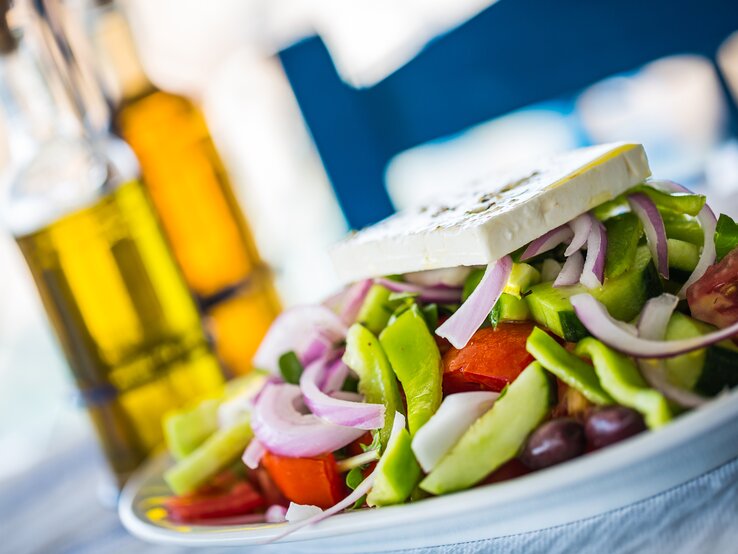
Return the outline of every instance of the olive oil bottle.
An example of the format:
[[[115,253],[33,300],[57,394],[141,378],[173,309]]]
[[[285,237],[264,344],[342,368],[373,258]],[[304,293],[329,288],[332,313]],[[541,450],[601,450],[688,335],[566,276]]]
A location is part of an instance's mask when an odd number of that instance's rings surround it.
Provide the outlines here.
[[[51,135],[37,142],[34,154],[17,174],[8,197],[6,219],[29,266],[49,318],[65,354],[104,451],[120,485],[162,439],[161,420],[164,413],[203,396],[218,394],[223,384],[223,373],[206,337],[198,309],[167,242],[146,191],[129,166],[122,165],[126,147],[119,139],[93,134],[81,124],[75,129],[59,124]],[[23,63],[26,72],[34,72],[39,64],[13,35],[13,45],[0,59],[0,70]],[[67,104],[83,107],[83,102],[62,77],[65,67],[48,62],[56,57],[48,55],[44,76],[73,100]],[[25,123],[10,85],[0,96],[20,127]],[[43,12],[33,21],[42,30],[54,34],[50,40],[65,40],[56,34]],[[0,88],[12,84],[16,72],[2,72]],[[42,52],[48,53],[55,47],[51,42],[38,40]]]
[[[280,308],[270,271],[260,258],[244,216],[200,110],[188,99],[156,89],[146,77],[137,57],[127,20],[110,0],[98,0],[88,19],[88,28],[100,60],[98,66],[107,70],[107,89],[115,107],[113,119],[114,129],[132,148],[140,162],[143,179],[186,280],[205,312],[218,354],[229,369],[238,374],[249,372],[252,355]]]

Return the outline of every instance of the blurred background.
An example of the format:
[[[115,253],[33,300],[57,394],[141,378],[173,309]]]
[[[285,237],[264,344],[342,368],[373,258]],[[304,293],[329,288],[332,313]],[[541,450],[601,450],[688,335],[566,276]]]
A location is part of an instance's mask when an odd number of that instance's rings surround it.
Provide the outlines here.
[[[0,238],[0,453],[0,480],[13,478],[42,460],[89,438],[93,429],[81,406],[91,406],[95,428],[118,428],[121,414],[107,409],[110,382],[98,383],[93,372],[173,362],[205,391],[220,366],[228,376],[244,372],[257,342],[280,307],[319,300],[337,289],[326,249],[351,228],[358,228],[489,172],[534,157],[599,142],[626,140],[644,143],[654,174],[703,191],[718,211],[738,216],[738,9],[732,2],[686,1],[679,9],[662,0],[587,3],[522,0],[355,0],[240,0],[4,1],[12,44],[0,39],[0,185],[3,199]],[[91,211],[89,220],[59,225],[74,210],[121,210],[124,225],[113,233],[117,238],[148,223],[145,206],[133,215],[139,166],[165,239],[152,226],[151,237],[133,236],[111,244],[112,262],[100,253],[96,274],[81,277],[65,256],[96,251],[84,242],[105,217]],[[120,312],[161,325],[161,334],[121,340],[130,329],[108,323]],[[114,263],[126,284],[126,298],[101,287]],[[121,408],[124,412],[162,401],[161,390]],[[183,311],[168,315],[165,309],[181,288]],[[157,298],[163,313],[149,314],[143,298]],[[58,135],[83,138],[84,145],[53,143]],[[106,446],[109,456],[128,443],[120,436]],[[84,358],[90,340],[103,361]],[[90,337],[69,332],[83,319]],[[52,317],[46,317],[29,264]],[[76,321],[61,304],[84,311]],[[176,389],[182,402],[196,391]],[[176,355],[153,350],[166,343]],[[44,12],[60,25],[39,22]],[[71,159],[81,165],[65,177]],[[129,244],[130,252],[117,254],[118,244]]]

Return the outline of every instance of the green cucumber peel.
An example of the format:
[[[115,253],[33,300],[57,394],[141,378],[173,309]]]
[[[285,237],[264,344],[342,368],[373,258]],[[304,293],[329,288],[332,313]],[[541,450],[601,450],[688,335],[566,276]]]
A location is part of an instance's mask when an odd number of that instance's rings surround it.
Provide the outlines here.
[[[634,265],[640,239],[643,233],[643,227],[638,217],[631,213],[624,213],[608,219],[605,223],[608,241],[606,255],[605,274],[607,278],[616,278],[628,271]]]
[[[538,362],[533,362],[510,384],[504,395],[500,395],[491,409],[474,422],[449,452],[420,484],[421,489],[436,495],[466,489],[482,480],[488,475],[518,454],[530,433],[537,428],[549,413],[551,386],[547,374]]]
[[[196,449],[164,473],[164,479],[173,491],[178,495],[186,494],[195,490],[221,471],[237,460],[241,456],[253,437],[249,416],[244,416],[235,423],[229,427],[219,429]]]

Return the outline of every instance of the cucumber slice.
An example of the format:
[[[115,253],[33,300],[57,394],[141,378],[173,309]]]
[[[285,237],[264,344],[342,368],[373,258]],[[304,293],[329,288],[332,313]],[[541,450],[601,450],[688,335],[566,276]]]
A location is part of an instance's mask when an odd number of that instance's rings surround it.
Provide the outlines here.
[[[517,378],[509,387],[506,393],[497,400],[491,409],[476,421],[465,433],[452,449],[419,485],[423,490],[438,495],[468,488],[517,455],[529,435],[548,414],[551,389],[548,377],[540,364],[534,361]]]
[[[220,429],[213,434],[195,450],[164,473],[164,479],[173,491],[178,495],[192,492],[240,457],[249,443],[253,436],[248,415],[244,417],[231,427]]]
[[[568,385],[581,393],[586,399],[595,404],[601,405],[614,403],[613,399],[601,386],[593,367],[569,352],[560,345],[549,335],[541,329],[536,327],[527,340],[526,347],[528,352],[546,369]]]
[[[732,388],[738,386],[738,350],[732,342],[726,341],[715,345],[665,360],[665,365],[668,381],[682,388],[691,389],[708,396],[714,396],[726,388]],[[714,331],[714,327],[677,312],[672,315],[666,333],[666,340],[678,340],[696,337]]]
[[[532,285],[538,284],[541,280],[540,272],[530,265],[526,263],[513,263],[513,265],[510,276],[504,290],[505,293],[520,298],[522,294],[528,291]]]
[[[688,272],[692,272],[698,263],[699,257],[699,248],[694,244],[681,240],[669,238],[667,241],[669,267]]]
[[[608,242],[606,256],[605,274],[607,278],[617,278],[631,268],[635,262],[639,241],[643,233],[643,227],[638,217],[631,213],[624,213],[605,221]]]
[[[164,418],[163,427],[165,440],[168,450],[176,460],[180,460],[187,456],[203,443],[218,427],[218,411],[219,401],[214,399],[207,399],[202,401],[193,408],[188,410],[178,410],[167,414]]]
[[[552,282],[541,283],[531,288],[530,294],[525,297],[533,319],[559,336],[570,342],[576,342],[589,335],[576,316],[569,300],[572,295],[585,292],[592,295],[606,306],[611,316],[622,321],[629,321],[637,316],[648,299],[662,293],[662,286],[647,247],[643,246],[637,249],[635,261],[632,268],[617,278],[606,280],[604,286],[598,289],[588,289],[581,285],[566,287],[554,288]]]
[[[503,293],[495,304],[490,314],[490,321],[494,327],[499,323],[505,321],[525,321],[530,319],[530,311],[525,300],[506,293]]]
[[[662,215],[664,223],[667,237],[684,241],[694,244],[701,247],[704,241],[704,234],[699,223],[694,217],[683,214],[678,214],[667,212]]]

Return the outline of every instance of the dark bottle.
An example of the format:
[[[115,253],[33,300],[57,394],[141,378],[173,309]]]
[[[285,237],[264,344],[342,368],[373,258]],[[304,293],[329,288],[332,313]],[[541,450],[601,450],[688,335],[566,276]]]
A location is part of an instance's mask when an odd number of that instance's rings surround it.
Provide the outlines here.
[[[113,107],[113,129],[131,146],[140,163],[143,180],[186,280],[208,318],[218,353],[228,368],[239,375],[251,370],[251,357],[280,308],[271,273],[260,257],[228,176],[215,147],[202,113],[189,99],[157,89],[146,76],[138,59],[127,20],[111,0],[97,0],[88,17],[87,28],[99,60],[97,64]]]

